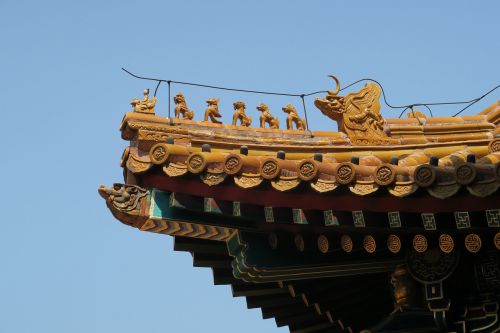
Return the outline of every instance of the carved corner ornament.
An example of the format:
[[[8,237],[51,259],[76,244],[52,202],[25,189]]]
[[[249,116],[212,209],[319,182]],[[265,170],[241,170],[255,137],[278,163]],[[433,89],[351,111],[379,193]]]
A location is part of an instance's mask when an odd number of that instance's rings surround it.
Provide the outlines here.
[[[129,225],[140,228],[146,221],[148,217],[144,214],[142,214],[147,204],[147,190],[135,185],[113,184],[112,188],[101,185],[98,190],[99,194],[105,199],[108,207],[114,216],[123,223]]]
[[[388,144],[394,141],[389,137],[389,128],[380,112],[380,101],[381,89],[377,84],[371,83],[367,83],[360,91],[343,96],[339,96],[340,84],[338,80],[333,76],[331,76],[335,81],[337,85],[335,91],[329,91],[324,99],[316,99],[314,103],[317,108],[324,114],[338,123],[338,130],[346,134],[353,144],[360,145],[371,145]]]
[[[155,107],[157,99],[154,96],[151,100],[149,97],[149,89],[145,89],[143,93],[144,95],[143,99],[141,100],[140,100],[136,98],[133,99],[130,104],[131,104],[135,112],[151,114],[155,114]]]

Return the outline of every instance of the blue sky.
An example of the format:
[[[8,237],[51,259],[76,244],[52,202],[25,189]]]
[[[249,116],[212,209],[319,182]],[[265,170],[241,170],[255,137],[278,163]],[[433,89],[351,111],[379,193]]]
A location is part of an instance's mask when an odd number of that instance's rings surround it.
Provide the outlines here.
[[[114,219],[97,193],[97,186],[122,181],[119,158],[127,142],[121,141],[118,127],[131,99],[140,96],[143,88],[155,85],[132,79],[119,70],[122,66],[141,75],[242,88],[294,92],[332,89],[333,84],[326,74],[334,74],[345,84],[363,77],[375,78],[382,83],[392,104],[471,99],[499,84],[499,73],[498,1],[355,1],[146,1],[43,1],[1,0],[0,5],[0,94],[2,98],[3,156],[0,165],[2,212],[0,238],[0,332],[194,332],[202,330],[224,332],[287,332],[285,328],[277,329],[273,320],[262,320],[260,310],[247,310],[243,298],[232,298],[229,286],[214,286],[210,269],[193,268],[190,254],[172,252],[172,239],[126,227]],[[248,113],[255,115],[255,106],[263,100],[284,119],[278,108],[288,103],[299,105],[300,100],[173,86],[173,92],[182,91],[200,119],[206,98],[220,97],[224,122],[230,120],[232,102],[239,99],[247,101]],[[336,125],[321,115],[308,99],[310,128],[314,130],[334,130]],[[167,116],[167,90],[160,87],[157,114]],[[465,113],[476,113],[500,98],[498,91]],[[451,115],[458,107],[434,109],[435,115]],[[384,117],[397,117],[399,112],[382,107]]]

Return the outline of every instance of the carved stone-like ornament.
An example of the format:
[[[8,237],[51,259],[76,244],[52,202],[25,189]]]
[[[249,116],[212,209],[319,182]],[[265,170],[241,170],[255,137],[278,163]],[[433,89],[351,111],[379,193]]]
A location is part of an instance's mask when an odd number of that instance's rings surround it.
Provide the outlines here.
[[[378,167],[377,167],[375,171],[375,181],[380,185],[385,186],[391,184],[395,179],[395,172],[391,166],[387,165],[382,165]]]
[[[480,236],[476,234],[468,234],[465,238],[464,242],[467,250],[472,253],[476,253],[479,252],[482,246],[482,242]]]
[[[336,178],[337,182],[341,184],[346,185],[350,183],[354,180],[355,176],[355,170],[353,166],[349,163],[342,163],[337,166],[336,171]]]
[[[168,158],[169,154],[168,153],[168,148],[166,144],[164,143],[157,143],[150,149],[149,156],[153,164],[160,165],[166,162]]]
[[[103,198],[104,198],[116,209],[123,212],[130,212],[135,211],[140,209],[141,204],[142,200],[146,198],[147,190],[135,185],[113,184],[113,187],[109,188],[104,186],[100,186],[99,192]]]
[[[421,165],[416,168],[414,175],[414,178],[417,185],[421,187],[426,187],[430,186],[435,182],[436,178],[436,173],[433,167],[429,165]]]
[[[427,251],[428,244],[427,241],[426,237],[423,235],[417,234],[419,235],[415,235],[413,239],[413,247],[416,252],[421,253]]]
[[[500,152],[500,138],[496,138],[490,142],[488,146],[489,148],[490,153]]]
[[[456,182],[459,184],[463,185],[467,185],[471,183],[475,180],[476,176],[476,170],[471,164],[466,163],[459,165],[455,170],[455,174]]]
[[[344,252],[348,253],[352,252],[353,248],[353,243],[352,238],[348,235],[343,235],[342,237],[341,235],[340,243],[341,247]]]
[[[387,239],[387,247],[391,253],[392,253],[396,254],[400,252],[401,248],[401,242],[400,238],[396,235],[392,234],[390,234]]]
[[[314,162],[310,160],[305,160],[300,163],[298,169],[300,178],[305,181],[309,181],[317,177],[318,171],[318,169]]]
[[[439,247],[442,252],[447,254],[452,252],[454,248],[454,241],[452,237],[450,235],[446,234],[442,234],[439,238]]]
[[[205,169],[206,165],[206,162],[203,156],[197,153],[195,153],[190,156],[187,161],[189,171],[196,174],[201,172]]]
[[[363,246],[366,252],[369,253],[374,253],[376,250],[376,242],[374,237],[370,235],[366,235],[363,239]]]
[[[225,159],[224,166],[224,171],[228,174],[232,175],[236,174],[241,170],[242,166],[242,162],[241,158],[237,155],[232,155]]]
[[[263,178],[270,180],[275,178],[279,175],[280,171],[280,169],[277,163],[274,159],[267,159],[262,163],[261,172]]]

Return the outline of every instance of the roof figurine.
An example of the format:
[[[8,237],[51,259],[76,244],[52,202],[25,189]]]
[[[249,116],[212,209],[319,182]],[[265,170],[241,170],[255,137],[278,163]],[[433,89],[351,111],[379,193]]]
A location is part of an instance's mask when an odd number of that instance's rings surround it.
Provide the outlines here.
[[[305,130],[306,128],[306,124],[305,120],[299,117],[296,109],[295,108],[292,104],[288,104],[282,108],[282,111],[288,114],[287,119],[287,129],[289,130],[293,130],[293,124],[295,124],[297,130]]]
[[[269,108],[266,104],[262,103],[260,103],[256,108],[257,110],[261,112],[260,119],[260,126],[261,128],[265,128],[266,122],[269,126],[269,128],[274,129],[278,129],[279,127],[279,119],[275,117],[270,113]]]
[[[245,111],[246,107],[245,103],[241,101],[237,101],[233,103],[233,106],[235,111],[233,115],[232,124],[233,125],[237,125],[237,122],[239,119],[241,126],[245,127],[249,127],[251,125],[252,119],[250,116],[246,115]]]
[[[206,101],[206,102],[208,106],[207,107],[205,111],[204,120],[204,122],[208,122],[209,120],[214,123],[218,124],[222,124],[221,120],[216,119],[221,117],[221,113],[220,115],[219,110],[218,104],[220,100],[221,99],[215,98],[211,98]]]
[[[192,120],[194,116],[194,111],[190,110],[187,106],[186,101],[184,96],[180,91],[179,93],[173,97],[173,98],[175,105],[175,118],[180,119],[181,115],[183,119],[185,119]]]
[[[155,112],[154,108],[156,103],[156,97],[153,97],[153,99],[149,99],[149,89],[145,89],[143,92],[144,97],[142,101],[136,98],[133,99],[130,104],[131,104],[135,112],[143,113],[154,114]]]

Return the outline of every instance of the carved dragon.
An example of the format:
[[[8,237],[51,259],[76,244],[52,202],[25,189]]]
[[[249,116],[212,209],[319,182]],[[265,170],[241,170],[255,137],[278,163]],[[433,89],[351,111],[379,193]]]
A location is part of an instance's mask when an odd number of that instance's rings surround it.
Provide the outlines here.
[[[336,81],[336,89],[328,92],[324,99],[315,99],[315,105],[324,114],[338,123],[339,130],[347,135],[353,144],[359,144],[363,145],[372,144],[387,144],[392,142],[389,136],[389,129],[385,121],[380,112],[380,103],[379,101],[381,90],[379,86],[373,83],[367,83],[360,91],[343,96],[338,96],[340,89],[340,83],[334,76],[330,76]]]

